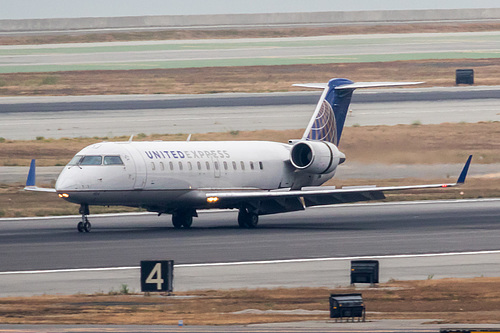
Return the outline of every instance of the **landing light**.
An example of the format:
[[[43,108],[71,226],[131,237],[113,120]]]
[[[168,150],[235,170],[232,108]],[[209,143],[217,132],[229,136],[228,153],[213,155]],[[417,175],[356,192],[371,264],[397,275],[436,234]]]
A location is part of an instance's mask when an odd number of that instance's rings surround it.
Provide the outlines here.
[[[208,197],[207,200],[208,203],[215,203],[220,199],[217,197]]]
[[[62,193],[61,195],[61,193],[57,195],[61,198],[67,198],[70,196],[66,193]]]

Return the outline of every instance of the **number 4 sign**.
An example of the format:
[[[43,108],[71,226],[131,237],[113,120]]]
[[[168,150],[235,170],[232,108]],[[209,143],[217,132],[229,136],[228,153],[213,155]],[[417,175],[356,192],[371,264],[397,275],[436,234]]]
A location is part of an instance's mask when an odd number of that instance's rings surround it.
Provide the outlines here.
[[[172,292],[173,290],[172,284],[173,280],[173,270],[174,260],[166,260],[164,261],[141,261],[141,288],[142,292]]]

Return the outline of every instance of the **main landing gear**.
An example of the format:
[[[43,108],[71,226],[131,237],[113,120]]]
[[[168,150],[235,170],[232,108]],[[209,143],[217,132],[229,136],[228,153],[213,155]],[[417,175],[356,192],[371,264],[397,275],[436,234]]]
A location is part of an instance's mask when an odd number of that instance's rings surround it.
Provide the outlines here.
[[[77,230],[80,232],[87,232],[87,233],[91,231],[91,224],[88,220],[87,215],[89,215],[89,209],[88,204],[81,204],[79,211],[79,212],[82,216],[82,221],[80,221],[77,225]]]
[[[172,214],[172,223],[174,227],[174,228],[178,229],[182,228],[189,229],[191,226],[193,221],[193,217],[197,217],[197,215],[196,211],[177,211]]]
[[[238,224],[240,228],[256,228],[259,219],[258,218],[258,214],[255,213],[250,211],[246,208],[240,208],[238,215]]]

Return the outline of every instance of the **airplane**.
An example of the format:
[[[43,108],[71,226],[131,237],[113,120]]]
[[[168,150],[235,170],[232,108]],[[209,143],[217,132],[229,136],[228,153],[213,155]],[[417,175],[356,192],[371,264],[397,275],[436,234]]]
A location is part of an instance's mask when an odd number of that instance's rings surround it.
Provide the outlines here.
[[[32,160],[27,179],[25,190],[57,193],[60,198],[80,205],[81,220],[77,225],[78,232],[90,232],[91,224],[88,219],[90,205],[140,207],[159,214],[171,214],[174,228],[190,228],[198,210],[211,209],[239,209],[237,224],[242,228],[256,228],[260,215],[304,210],[306,207],[384,199],[385,191],[453,187],[464,183],[471,162],[472,154],[467,160],[460,175],[455,183],[402,186],[360,186],[336,188],[332,186],[319,186],[333,177],[338,166],[346,161],[346,156],[338,148],[352,95],[355,89],[419,84],[423,82],[354,82],[347,79],[337,78],[325,83],[298,84],[293,86],[319,89],[323,92],[302,138],[284,143],[264,141],[159,141],[140,142],[131,140],[123,142],[102,142],[89,145],[76,154],[59,175],[54,189],[36,187],[35,160]]]

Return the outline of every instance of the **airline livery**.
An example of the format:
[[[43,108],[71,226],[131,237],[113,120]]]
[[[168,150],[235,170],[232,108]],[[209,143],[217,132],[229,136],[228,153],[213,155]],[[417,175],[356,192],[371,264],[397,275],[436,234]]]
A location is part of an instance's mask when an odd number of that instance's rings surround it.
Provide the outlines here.
[[[172,223],[175,228],[190,228],[198,210],[215,208],[222,209],[239,209],[238,223],[241,228],[255,228],[261,215],[303,210],[308,206],[325,205],[384,199],[383,191],[447,187],[456,186],[464,182],[471,161],[469,157],[456,183],[404,186],[376,187],[372,186],[335,188],[330,186],[319,186],[333,177],[338,166],[345,161],[345,156],[338,148],[352,94],[355,89],[362,88],[416,84],[420,82],[395,82],[355,83],[346,79],[332,79],[326,84],[307,84],[298,86],[323,89],[323,93],[302,138],[284,143],[261,141],[179,142],[165,141],[143,142],[104,142],[93,144],[81,150],[65,167],[59,176],[54,189],[40,188],[35,185],[35,160],[31,165],[25,189],[31,191],[55,192],[63,199],[80,205],[81,220],[77,226],[78,232],[88,232],[92,229],[88,218],[90,205],[120,205],[143,208],[152,212],[172,215]]]

